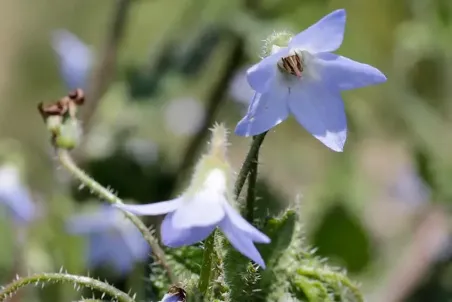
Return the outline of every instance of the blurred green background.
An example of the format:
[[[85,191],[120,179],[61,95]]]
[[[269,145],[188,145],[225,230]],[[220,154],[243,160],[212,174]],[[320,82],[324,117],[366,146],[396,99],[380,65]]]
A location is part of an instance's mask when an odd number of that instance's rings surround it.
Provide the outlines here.
[[[452,84],[452,1],[446,0],[132,0],[127,9],[125,27],[116,58],[117,68],[109,73],[109,84],[95,112],[82,112],[82,118],[94,113],[83,145],[74,152],[78,163],[103,184],[113,187],[121,197],[141,203],[168,199],[178,194],[190,175],[190,168],[205,145],[205,133],[213,121],[222,121],[232,131],[244,112],[249,93],[245,83],[238,78],[248,66],[259,59],[261,41],[275,30],[299,32],[336,8],[347,9],[346,35],[339,54],[373,65],[389,77],[386,84],[343,93],[350,128],[344,153],[334,153],[323,146],[291,118],[271,131],[265,141],[260,158],[260,197],[264,213],[270,199],[287,205],[300,198],[308,241],[334,264],[345,267],[354,279],[359,281],[368,300],[377,302],[408,301],[452,301],[452,249],[449,244],[450,202],[452,198]],[[97,64],[101,61],[118,1],[108,0],[3,0],[0,12],[0,132],[2,139],[14,139],[21,147],[3,156],[3,160],[19,157],[23,162],[25,181],[46,213],[28,229],[22,255],[15,252],[14,227],[4,218],[0,230],[0,283],[8,283],[20,267],[25,272],[58,271],[62,265],[71,273],[86,273],[83,260],[84,240],[66,234],[63,225],[65,219],[96,200],[58,167],[44,126],[36,108],[38,102],[55,100],[67,94],[50,41],[51,31],[62,28],[69,30],[94,49]],[[131,288],[142,299],[148,299],[147,264],[138,264],[130,276],[120,277],[108,271],[91,272],[127,290]],[[70,286],[56,285],[40,290],[32,287],[14,301],[71,301],[80,295]],[[230,160],[238,172],[251,140],[231,135]]]

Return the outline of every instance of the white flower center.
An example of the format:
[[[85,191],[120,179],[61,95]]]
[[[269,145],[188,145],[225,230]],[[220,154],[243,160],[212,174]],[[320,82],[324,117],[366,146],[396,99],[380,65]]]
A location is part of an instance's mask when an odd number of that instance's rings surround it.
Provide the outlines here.
[[[224,194],[226,191],[226,179],[225,175],[223,171],[219,169],[213,169],[209,174],[204,182],[204,189],[206,189],[210,191],[210,192],[214,192],[218,194]]]

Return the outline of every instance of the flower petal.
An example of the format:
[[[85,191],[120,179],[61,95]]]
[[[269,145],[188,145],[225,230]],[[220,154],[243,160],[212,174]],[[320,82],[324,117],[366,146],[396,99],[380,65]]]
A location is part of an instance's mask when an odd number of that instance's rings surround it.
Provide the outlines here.
[[[252,240],[247,237],[247,233],[243,232],[239,229],[234,226],[229,219],[224,219],[220,225],[222,231],[235,249],[236,249],[245,256],[252,260],[259,265],[265,269],[265,263],[256,247],[254,245]]]
[[[235,134],[241,136],[254,136],[269,130],[284,121],[288,117],[289,113],[288,101],[289,91],[287,87],[284,87],[275,85],[275,86],[267,92],[263,94],[256,93],[249,107],[246,116],[236,125]]]
[[[220,193],[207,189],[205,189],[195,194],[190,200],[184,201],[174,213],[172,225],[177,229],[185,229],[193,227],[202,227],[216,225],[223,219],[225,212],[222,206],[224,198]]]
[[[119,229],[120,233],[124,242],[124,248],[129,250],[133,258],[137,260],[142,260],[146,259],[150,250],[148,243],[144,240],[143,236],[139,230],[135,226],[131,224],[124,225]]]
[[[339,92],[331,92],[321,83],[317,81],[307,81],[292,88],[289,100],[289,106],[292,113],[298,122],[303,126],[315,137],[328,147],[337,152],[342,152],[346,140],[347,132],[347,125],[344,105]]]
[[[204,227],[197,227],[182,229],[175,229],[173,225],[174,217],[174,213],[169,213],[164,219],[161,226],[161,236],[163,244],[169,247],[175,248],[186,245],[191,245],[198,242],[203,240],[215,229],[215,225]]]
[[[226,212],[227,217],[232,224],[236,227],[247,233],[254,242],[263,243],[270,243],[270,238],[261,232],[253,226],[240,215],[229,203],[225,203],[224,207]]]
[[[62,76],[66,83],[68,89],[85,88],[93,63],[93,53],[89,46],[86,45],[76,36],[67,30],[62,29],[52,32],[52,46],[59,57]]]
[[[258,92],[263,93],[268,89],[272,82],[278,70],[277,63],[282,57],[286,56],[289,52],[289,48],[280,48],[278,51],[266,57],[259,62],[252,66],[247,70],[247,78],[248,82],[252,89]]]
[[[305,50],[312,53],[327,52],[332,52],[338,49],[342,43],[345,29],[346,17],[346,13],[344,9],[339,9],[327,15],[317,22],[305,30],[293,37],[289,43],[289,48],[293,48]]]
[[[120,209],[127,211],[136,215],[158,215],[165,214],[171,212],[175,210],[179,207],[182,202],[182,198],[181,197],[167,201],[159,202],[148,204],[140,205],[118,204],[114,204],[114,206]]]
[[[108,231],[117,225],[117,220],[113,219],[103,212],[99,211],[99,212],[90,213],[77,215],[69,218],[66,224],[67,231],[72,234],[87,234]]]
[[[382,83],[387,80],[386,76],[379,70],[369,65],[357,62],[348,58],[334,54],[328,53],[324,53],[318,54],[313,62],[320,71],[322,81],[324,81],[329,88],[337,88],[340,90],[349,90]]]

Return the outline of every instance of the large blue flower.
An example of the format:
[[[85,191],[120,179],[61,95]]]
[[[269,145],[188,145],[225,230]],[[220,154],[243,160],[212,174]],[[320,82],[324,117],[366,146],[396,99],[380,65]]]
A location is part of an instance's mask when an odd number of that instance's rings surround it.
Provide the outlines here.
[[[271,54],[247,70],[247,78],[250,85],[256,92],[246,115],[237,125],[235,133],[242,136],[250,136],[262,133],[281,123],[292,113],[298,122],[303,126],[315,137],[334,151],[341,152],[345,143],[347,134],[347,125],[343,102],[339,93],[343,90],[348,90],[385,82],[386,78],[379,70],[369,65],[357,62],[342,56],[331,53],[339,48],[342,43],[346,20],[345,10],[341,9],[333,12],[291,39],[286,47],[273,46]]]
[[[92,268],[107,264],[113,265],[116,270],[120,273],[127,274],[133,267],[135,263],[146,259],[150,250],[149,246],[135,226],[130,221],[126,219],[121,211],[112,207],[101,207],[100,211],[86,214],[80,214],[70,218],[67,224],[68,231],[73,234],[85,235],[89,239],[87,253],[88,266]]]

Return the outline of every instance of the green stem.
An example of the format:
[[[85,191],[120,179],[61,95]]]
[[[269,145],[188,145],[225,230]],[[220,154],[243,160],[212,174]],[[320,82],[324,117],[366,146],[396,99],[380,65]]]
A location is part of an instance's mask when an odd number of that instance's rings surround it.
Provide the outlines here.
[[[204,246],[203,261],[198,285],[198,289],[204,294],[206,294],[210,282],[212,270],[212,264],[214,256],[214,250],[215,236],[216,230],[205,240]]]
[[[253,137],[253,141],[249,151],[240,171],[238,175],[237,180],[235,186],[235,198],[238,199],[245,182],[252,167],[253,163],[257,161],[257,156],[259,152],[261,146],[267,133],[268,132],[263,133]]]
[[[91,191],[112,204],[121,204],[123,203],[121,199],[93,179],[76,165],[72,159],[68,151],[63,149],[57,149],[58,158],[63,167],[64,167],[76,178],[84,185],[92,190]],[[177,280],[172,271],[168,263],[167,263],[165,255],[157,240],[152,233],[138,217],[126,211],[123,211],[125,217],[131,221],[136,226],[150,246],[153,253],[157,261],[163,266],[167,273],[169,278],[172,283],[177,283]]]
[[[62,273],[43,273],[21,278],[15,280],[1,289],[0,292],[0,301],[4,301],[13,295],[21,288],[31,284],[37,286],[40,284],[44,285],[47,283],[71,283],[77,286],[86,287],[101,292],[110,296],[121,302],[134,302],[133,298],[127,295],[127,294],[108,284],[92,278]]]
[[[247,193],[246,202],[246,219],[251,223],[253,222],[254,216],[254,211],[256,195],[256,187],[258,171],[258,158],[259,154],[260,153],[256,152],[254,157],[250,164],[249,169]],[[253,141],[257,138],[255,137],[254,136]]]

